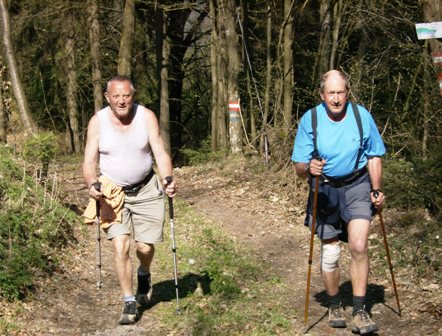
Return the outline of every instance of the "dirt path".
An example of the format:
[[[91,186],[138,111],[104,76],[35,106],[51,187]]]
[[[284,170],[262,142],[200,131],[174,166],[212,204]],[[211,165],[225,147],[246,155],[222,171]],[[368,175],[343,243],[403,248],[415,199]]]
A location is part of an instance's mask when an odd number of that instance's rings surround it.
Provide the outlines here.
[[[272,272],[284,280],[287,289],[283,302],[294,311],[293,331],[290,335],[301,335],[305,330],[303,321],[308,251],[308,233],[302,225],[304,198],[299,204],[291,204],[288,197],[283,196],[285,189],[275,192],[265,186],[266,182],[257,180],[249,170],[239,167],[238,171],[200,170],[190,167],[175,170],[179,184],[179,196],[184,199],[194,208],[212,218],[241,244],[245,244],[255,252],[258,259],[270,261]],[[110,244],[104,243],[102,257],[104,288],[98,289],[96,285],[97,280],[95,228],[89,227],[88,232],[89,237],[80,241],[78,250],[67,249],[65,253],[73,253],[70,263],[65,265],[66,272],[48,279],[37,291],[34,298],[24,305],[19,324],[27,331],[19,335],[112,335],[116,336],[129,335],[176,335],[172,332],[154,320],[155,308],[163,302],[158,301],[149,311],[144,312],[142,319],[134,326],[118,326],[117,322],[121,309],[120,292],[112,267]],[[373,302],[372,311],[373,317],[380,326],[379,335],[433,335],[442,334],[442,323],[431,315],[419,312],[413,304],[420,291],[407,282],[401,275],[397,280],[403,307],[402,317],[395,314],[396,306],[389,279],[377,279],[370,277],[369,293]],[[317,265],[318,248],[316,248],[312,277],[308,335],[352,335],[350,329],[336,330],[328,328],[323,290]],[[80,210],[86,204],[87,196],[77,166],[63,168],[61,179],[68,186],[71,206]],[[342,278],[345,303],[349,306],[351,299],[351,291],[348,279],[348,258],[343,257]],[[167,279],[156,279],[160,282]],[[347,307],[348,315],[351,307]]]
[[[255,251],[258,258],[271,262],[272,268],[276,275],[283,276],[287,284],[286,305],[294,309],[297,318],[294,322],[294,334],[298,335],[307,331],[309,335],[352,335],[351,328],[343,329],[328,328],[325,304],[325,295],[318,267],[319,243],[315,241],[314,260],[311,280],[308,330],[304,326],[304,310],[308,253],[309,233],[303,225],[305,194],[301,193],[293,198],[299,199],[299,204],[293,204],[284,195],[285,189],[269,188],[266,179],[258,180],[252,176],[251,170],[241,169],[228,173],[215,169],[208,173],[189,167],[177,172],[181,178],[180,195],[198,210],[217,220],[220,225],[240,242],[246,244]],[[368,293],[371,303],[371,311],[373,318],[380,326],[379,335],[442,335],[442,321],[422,311],[422,301],[418,300],[417,295],[425,295],[422,289],[413,287],[406,278],[395,276],[401,301],[402,315],[398,316],[394,293],[389,279],[378,279],[370,275]],[[351,285],[349,281],[349,258],[348,253],[341,258],[341,290],[346,308],[347,321],[350,321],[351,303]],[[376,230],[376,220],[372,230]]]

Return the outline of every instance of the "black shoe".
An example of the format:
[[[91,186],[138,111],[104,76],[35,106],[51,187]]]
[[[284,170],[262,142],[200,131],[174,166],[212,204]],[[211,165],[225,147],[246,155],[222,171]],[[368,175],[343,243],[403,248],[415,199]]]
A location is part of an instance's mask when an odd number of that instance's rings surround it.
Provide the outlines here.
[[[149,272],[147,275],[139,275],[139,273],[137,277],[138,279],[138,286],[136,295],[136,299],[139,304],[143,306],[147,306],[151,300],[153,289],[151,282],[151,276]]]
[[[371,319],[367,311],[363,309],[360,310],[353,314],[353,323],[352,332],[357,333],[361,335],[372,333],[376,331],[379,329],[377,324],[371,320]]]
[[[125,302],[123,313],[119,321],[120,326],[121,325],[125,325],[132,324],[136,323],[138,319],[138,315],[137,302],[135,301],[127,301],[129,302]]]
[[[345,328],[346,326],[346,321],[344,316],[343,309],[340,305],[336,305],[334,306],[330,306],[328,311],[329,317],[329,326],[333,328]]]

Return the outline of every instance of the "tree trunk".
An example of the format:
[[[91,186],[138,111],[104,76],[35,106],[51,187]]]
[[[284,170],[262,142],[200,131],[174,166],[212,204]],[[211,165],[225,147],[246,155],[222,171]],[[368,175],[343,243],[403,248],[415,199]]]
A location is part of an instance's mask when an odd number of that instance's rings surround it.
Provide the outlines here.
[[[160,133],[164,142],[165,148],[168,153],[171,154],[170,129],[169,91],[168,84],[168,61],[170,48],[165,37],[166,29],[166,25],[165,12],[160,8],[156,8],[157,36],[157,65],[159,76],[160,104],[160,114],[159,121]]]
[[[294,3],[294,0],[284,0],[284,15],[286,24],[285,25],[283,39],[283,70],[284,72],[283,89],[284,106],[283,111],[283,127],[287,135],[291,129],[292,123],[292,104],[293,70],[293,56],[292,52],[293,30],[293,18],[292,11]]]
[[[228,150],[228,142],[226,114],[228,106],[227,104],[229,99],[227,86],[228,80],[226,75],[227,71],[227,64],[228,62],[227,57],[228,49],[226,43],[226,39],[224,26],[225,18],[219,10],[217,12],[218,32],[217,30],[219,46],[217,56],[217,60],[218,96],[217,94],[218,101],[217,103],[218,107],[217,122],[218,130],[217,132],[219,141],[219,149],[224,150]]]
[[[218,97],[219,94],[218,89],[218,76],[217,55],[219,55],[219,44],[217,30],[217,25],[215,5],[215,0],[210,0],[209,5],[210,14],[211,20],[211,38],[210,61],[211,73],[212,85],[211,108],[211,151],[213,152],[219,150],[218,116],[219,112]]]
[[[342,18],[342,17],[344,10],[344,5],[343,0],[338,0],[334,5],[333,13],[334,21],[332,36],[332,44],[331,48],[330,57],[329,69],[335,69],[336,67],[336,56],[338,48],[339,34]]]
[[[66,58],[67,81],[66,86],[67,109],[69,121],[69,130],[71,141],[71,150],[73,154],[79,151],[81,147],[80,145],[78,121],[77,94],[78,88],[77,84],[76,61],[75,34],[73,24],[74,20],[71,13],[68,11],[66,23],[67,27],[65,48]]]
[[[260,153],[262,153],[266,150],[265,145],[267,140],[268,134],[268,126],[270,94],[271,81],[272,69],[272,57],[271,53],[272,39],[272,19],[271,0],[268,0],[267,15],[266,45],[266,71],[264,101],[264,114],[262,124],[262,129],[260,143]]]
[[[426,87],[423,92],[424,96],[423,121],[422,151],[423,157],[426,158],[428,146],[429,133],[430,121],[430,115],[429,96],[430,89]],[[426,19],[426,22],[434,22],[442,20],[442,4],[438,1],[426,0],[422,0],[421,2],[425,19]],[[429,39],[428,41],[430,48],[431,53],[439,52],[442,51],[442,43],[436,39]],[[429,77],[428,70],[428,66],[425,62],[423,65],[424,69],[424,81],[426,85],[433,80]],[[427,55],[427,60],[429,55],[427,50],[423,50]]]
[[[6,123],[6,108],[5,108],[3,91],[4,87],[4,82],[3,73],[5,69],[2,63],[2,59],[0,57],[0,142],[6,143],[7,142]]]
[[[89,33],[91,53],[92,73],[93,84],[94,100],[94,111],[97,112],[102,108],[103,104],[102,76],[101,71],[100,34],[100,27],[98,19],[98,8],[96,0],[88,0],[89,18]]]
[[[16,60],[13,46],[11,38],[10,20],[6,0],[0,0],[0,9],[2,25],[2,37],[9,74],[12,84],[14,94],[17,104],[20,117],[22,121],[25,133],[30,134],[34,134],[37,130],[31,114],[24,90],[19,71]]]
[[[319,76],[331,69],[330,68],[330,60],[331,58],[330,53],[331,31],[331,0],[321,0],[320,10],[321,26],[321,30],[319,50]],[[314,80],[316,81],[316,77]]]
[[[131,76],[131,56],[133,40],[134,32],[135,13],[135,9],[134,0],[126,0],[123,16],[123,28],[121,36],[119,51],[118,64],[118,74],[129,77]]]
[[[235,20],[236,16],[235,9],[235,0],[225,0],[225,29],[228,54],[228,89],[229,111],[229,126],[230,148],[231,153],[242,153],[242,132],[240,111],[239,104],[238,81],[238,77],[240,69],[240,65],[238,39],[235,28]]]

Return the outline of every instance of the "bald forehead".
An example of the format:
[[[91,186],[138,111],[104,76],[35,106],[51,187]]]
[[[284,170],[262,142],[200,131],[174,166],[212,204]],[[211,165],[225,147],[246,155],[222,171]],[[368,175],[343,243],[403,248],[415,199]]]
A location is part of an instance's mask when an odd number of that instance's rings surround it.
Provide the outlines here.
[[[323,92],[329,88],[332,87],[336,90],[337,88],[340,91],[344,90],[347,91],[349,90],[349,82],[348,78],[345,74],[340,71],[336,70],[331,70],[324,74],[321,81],[320,87],[320,91]]]

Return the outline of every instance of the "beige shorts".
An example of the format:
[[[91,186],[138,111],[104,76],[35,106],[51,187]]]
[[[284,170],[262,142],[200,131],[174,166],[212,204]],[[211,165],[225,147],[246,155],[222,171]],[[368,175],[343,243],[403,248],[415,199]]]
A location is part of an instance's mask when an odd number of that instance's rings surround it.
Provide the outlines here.
[[[105,230],[108,241],[119,235],[130,235],[132,227],[133,233],[134,241],[150,244],[158,243],[163,241],[163,228],[165,215],[164,200],[164,194],[157,178],[155,174],[150,180],[148,184],[135,193],[125,195],[124,205],[122,215],[122,224],[113,224]]]

